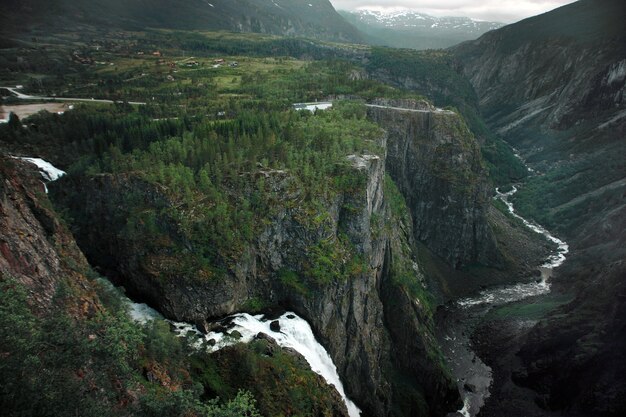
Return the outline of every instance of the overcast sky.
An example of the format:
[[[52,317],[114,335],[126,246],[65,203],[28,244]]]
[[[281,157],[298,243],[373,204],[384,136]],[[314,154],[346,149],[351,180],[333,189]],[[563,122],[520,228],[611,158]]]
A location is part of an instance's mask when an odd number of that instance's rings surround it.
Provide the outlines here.
[[[388,8],[393,9],[406,8],[436,16],[464,16],[477,19],[510,23],[532,16],[543,13],[574,1],[575,0],[330,0],[337,10],[353,10],[361,8],[374,8],[379,9]]]

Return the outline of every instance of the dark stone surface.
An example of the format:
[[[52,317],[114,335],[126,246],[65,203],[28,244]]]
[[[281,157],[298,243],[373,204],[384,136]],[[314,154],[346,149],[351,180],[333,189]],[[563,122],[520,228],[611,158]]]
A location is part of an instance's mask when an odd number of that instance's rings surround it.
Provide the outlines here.
[[[270,328],[272,331],[279,332],[281,328],[279,323],[277,320],[270,322]]]

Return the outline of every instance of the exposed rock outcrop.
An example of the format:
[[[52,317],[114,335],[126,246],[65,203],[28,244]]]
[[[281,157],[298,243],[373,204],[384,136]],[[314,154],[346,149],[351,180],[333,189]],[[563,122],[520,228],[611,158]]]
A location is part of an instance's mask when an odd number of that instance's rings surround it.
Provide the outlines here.
[[[387,165],[390,174],[405,198],[412,215],[415,238],[423,242],[435,253],[445,259],[454,267],[477,263],[492,265],[499,263],[495,240],[487,222],[487,210],[489,206],[489,193],[479,147],[460,116],[452,112],[435,109],[426,102],[410,102],[404,101],[375,102],[381,107],[368,107],[368,116],[389,133]],[[410,109],[406,111],[398,110],[398,106]]]
[[[583,120],[611,114],[624,105],[624,93],[626,74],[623,61],[626,57],[625,35],[623,29],[623,20],[626,16],[626,6],[620,0],[583,0],[537,17],[528,19],[487,34],[475,41],[467,42],[451,49],[463,64],[463,70],[470,80],[479,96],[480,104],[488,122],[502,134],[509,134],[529,124],[560,130],[569,128]]]
[[[76,292],[77,297],[71,300],[73,305],[67,307],[76,315],[91,314],[100,308],[94,293],[84,275],[88,269],[87,263],[68,230],[59,220],[51,207],[44,190],[44,186],[37,168],[31,163],[0,155],[0,279],[15,279],[29,290],[29,300],[33,309],[42,314],[48,310],[61,285],[67,285]]]
[[[618,0],[581,0],[548,13],[525,20],[485,35],[476,41],[461,44],[453,50],[478,93],[483,113],[490,126],[505,136],[540,174],[530,178],[529,183],[518,195],[520,212],[561,235],[569,242],[571,251],[567,261],[552,277],[554,291],[569,294],[575,300],[559,308],[538,324],[521,343],[520,356],[523,361],[514,374],[514,381],[538,392],[537,397],[527,399],[551,411],[583,416],[622,415],[626,409],[623,399],[626,389],[623,376],[626,365],[620,353],[626,344],[624,333],[624,234],[626,171],[623,164],[626,111],[624,96],[626,85],[626,34],[623,23],[626,16],[626,3]],[[530,397],[525,387],[522,397]],[[496,410],[492,415],[500,415],[502,410]]]

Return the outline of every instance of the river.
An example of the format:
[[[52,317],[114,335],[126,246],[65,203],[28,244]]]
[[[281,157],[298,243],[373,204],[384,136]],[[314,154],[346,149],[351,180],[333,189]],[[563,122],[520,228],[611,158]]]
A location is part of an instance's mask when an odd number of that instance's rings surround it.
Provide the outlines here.
[[[449,413],[448,417],[458,416],[475,417],[490,395],[490,387],[493,380],[492,371],[472,350],[471,339],[472,334],[482,319],[492,308],[531,297],[550,293],[550,280],[553,270],[563,264],[569,249],[568,244],[549,233],[545,228],[518,215],[509,199],[518,190],[514,186],[510,192],[500,192],[497,188],[495,198],[504,202],[513,216],[521,220],[525,226],[537,233],[541,234],[557,245],[556,249],[538,268],[541,272],[541,277],[538,281],[529,283],[520,283],[483,290],[474,296],[457,300],[445,306],[439,321],[438,338],[451,371],[456,380],[463,399],[463,408],[454,413]]]

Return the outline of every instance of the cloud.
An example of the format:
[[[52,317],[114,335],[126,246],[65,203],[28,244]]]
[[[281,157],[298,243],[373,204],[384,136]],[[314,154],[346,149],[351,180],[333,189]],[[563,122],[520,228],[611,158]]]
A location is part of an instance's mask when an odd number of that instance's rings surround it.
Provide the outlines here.
[[[482,20],[495,21],[510,23],[529,17],[541,14],[566,4],[574,2],[576,0],[330,0],[336,9],[345,10],[355,10],[361,8],[390,9],[411,9],[436,16],[464,16]]]

